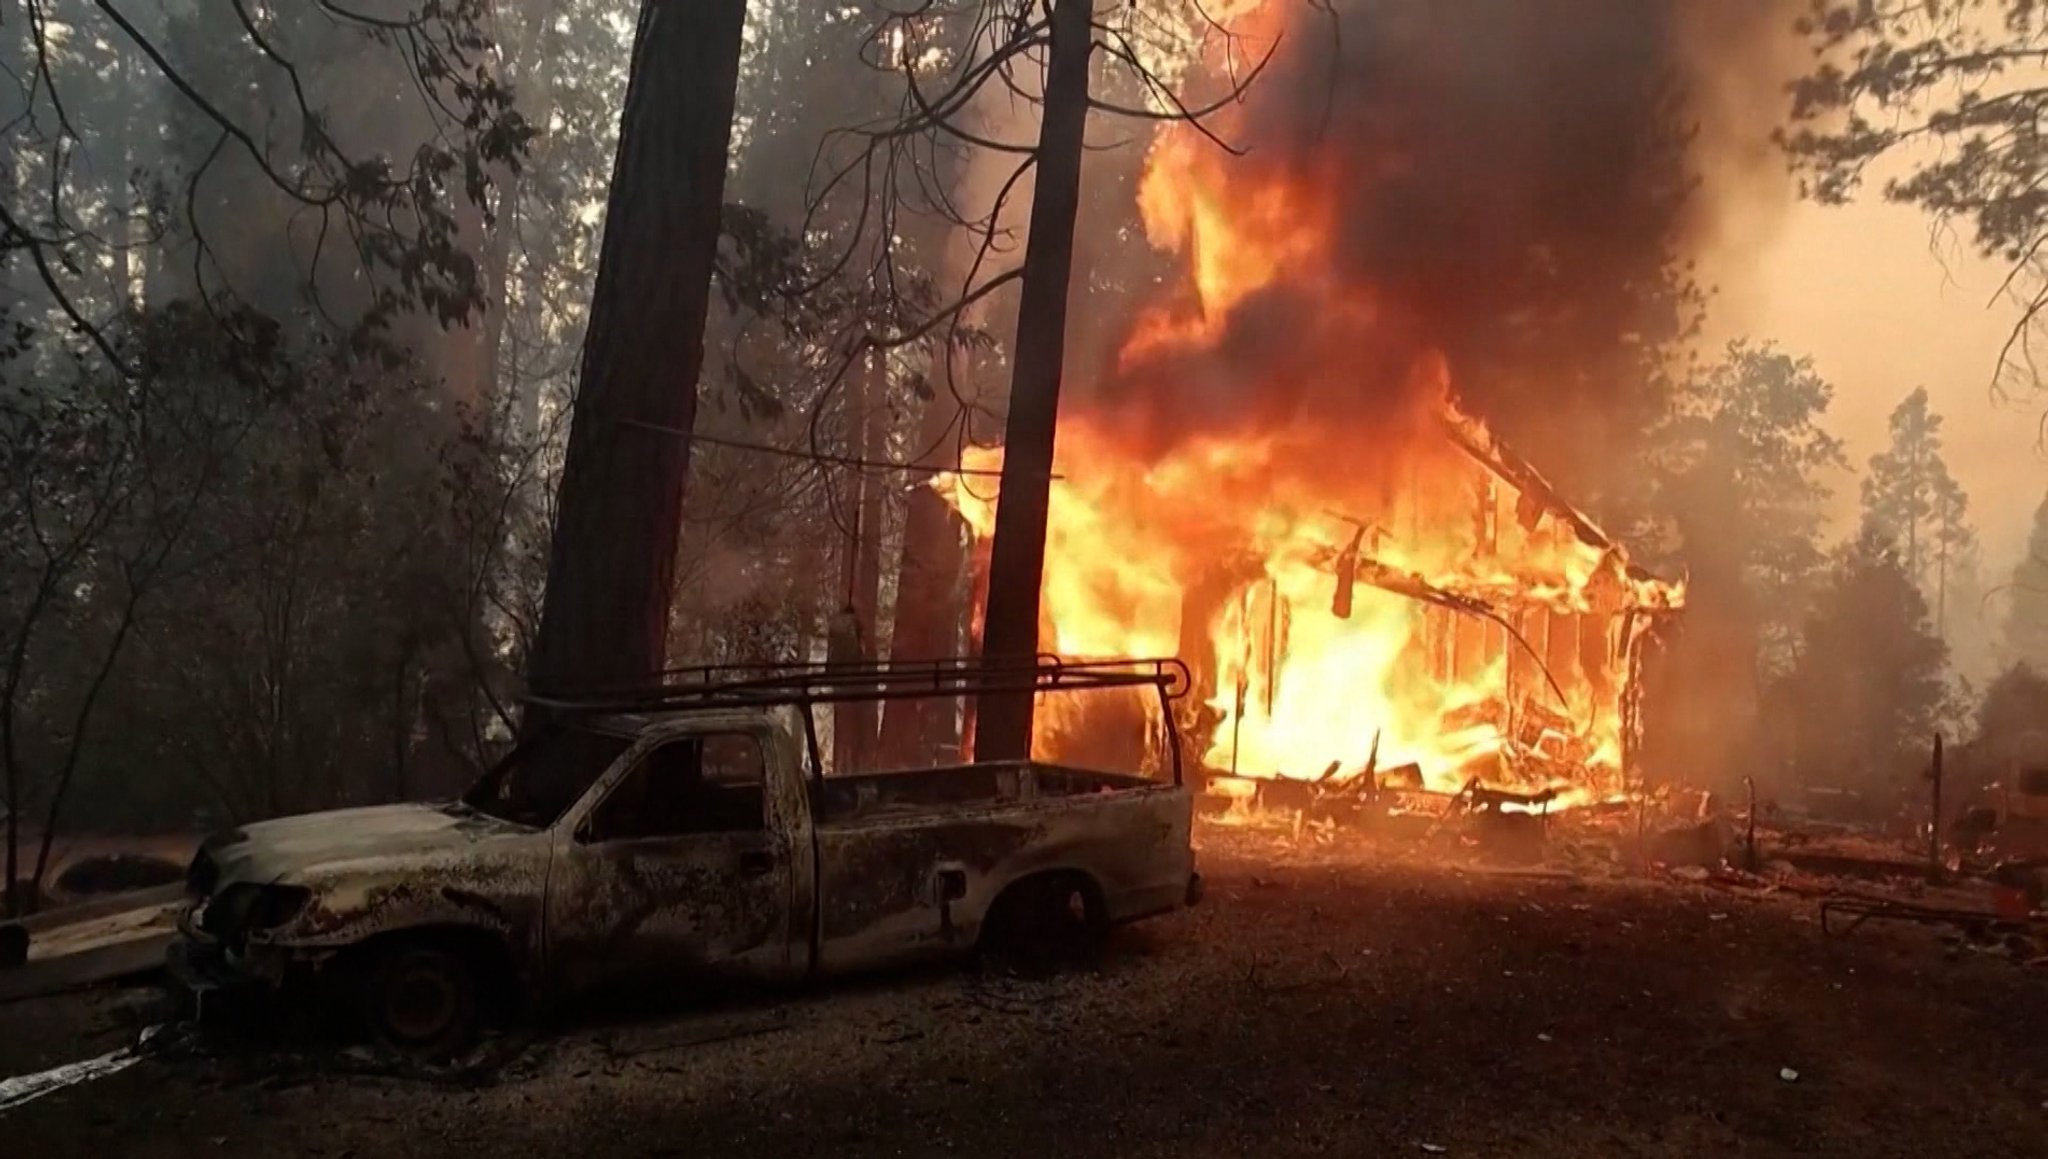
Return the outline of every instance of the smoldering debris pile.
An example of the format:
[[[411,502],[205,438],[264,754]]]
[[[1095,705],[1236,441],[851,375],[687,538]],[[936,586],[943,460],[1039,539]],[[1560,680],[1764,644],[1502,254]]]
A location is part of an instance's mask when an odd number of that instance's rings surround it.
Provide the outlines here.
[[[1732,809],[1716,794],[1670,788],[1638,800],[1554,810],[1554,792],[1518,793],[1473,784],[1458,793],[1429,793],[1407,770],[1396,768],[1369,779],[1302,781],[1212,776],[1198,801],[1212,840],[1228,844],[1233,833],[1304,849],[1354,847],[1391,861],[1515,869],[1585,877],[1647,876],[1760,901],[1780,900],[1816,906],[1819,926],[1828,936],[1852,936],[1867,928],[1904,925],[1940,930],[1951,954],[1988,953],[2048,969],[2048,858],[1956,866],[1952,857],[1931,862],[1928,848],[1878,830],[1813,824],[1745,803]]]

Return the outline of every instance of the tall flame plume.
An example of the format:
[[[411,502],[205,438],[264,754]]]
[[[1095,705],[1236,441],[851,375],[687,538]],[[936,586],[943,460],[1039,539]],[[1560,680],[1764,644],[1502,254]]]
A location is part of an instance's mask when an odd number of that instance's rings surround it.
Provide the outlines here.
[[[1345,780],[1406,769],[1416,788],[1450,793],[1473,783],[1554,790],[1563,804],[1609,798],[1625,791],[1637,657],[1650,626],[1683,604],[1683,585],[1652,578],[1461,407],[1444,353],[1424,338],[1412,310],[1340,259],[1347,173],[1305,163],[1244,165],[1186,125],[1165,128],[1149,153],[1138,204],[1150,241],[1182,262],[1182,284],[1137,315],[1106,374],[1112,387],[1062,414],[1042,594],[1042,647],[1076,657],[1181,654],[1198,673],[1207,713],[1198,723],[1202,762],[1243,777]],[[934,482],[981,542],[993,534],[996,494],[986,478],[947,474]],[[1160,434],[1159,416],[1179,401],[1195,409],[1218,396],[1296,400],[1289,407],[1235,406],[1228,418]],[[971,449],[962,466],[979,473],[1000,467],[1000,449]],[[1316,398],[1371,399],[1370,407],[1317,408]],[[1257,30],[1268,17],[1255,7],[1245,19]]]

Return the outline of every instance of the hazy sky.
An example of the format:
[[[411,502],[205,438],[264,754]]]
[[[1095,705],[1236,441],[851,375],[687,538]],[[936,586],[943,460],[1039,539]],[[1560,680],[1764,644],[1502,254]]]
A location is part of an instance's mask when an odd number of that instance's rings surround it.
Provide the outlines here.
[[[1943,417],[1948,464],[1967,492],[1983,552],[1983,577],[1988,584],[2004,583],[2023,548],[2034,510],[2048,491],[2048,458],[2040,425],[2048,410],[2048,393],[1998,402],[1992,393],[1993,372],[2020,308],[1997,293],[2008,267],[1974,255],[1965,223],[1938,237],[1923,211],[1883,201],[1883,184],[1938,156],[1938,143],[1909,147],[1870,167],[1857,203],[1830,208],[1799,201],[1766,130],[1785,114],[1785,85],[1812,67],[1811,51],[1787,28],[1781,40],[1756,48],[1771,79],[1760,79],[1755,63],[1705,62],[1730,130],[1720,147],[1746,160],[1748,186],[1733,185],[1702,266],[1721,292],[1710,308],[1707,336],[1716,343],[1741,336],[1775,340],[1787,352],[1811,356],[1819,373],[1837,388],[1829,426],[1846,441],[1846,454],[1859,473],[1885,444],[1888,413],[1916,386],[1926,386],[1933,409]],[[1833,498],[1837,533],[1852,530],[1859,500],[1856,479],[1842,479]],[[1995,11],[1987,9],[1974,17],[1996,36]],[[2040,83],[2031,70],[2011,79]]]
[[[1856,204],[1835,209],[1802,203],[1770,215],[1770,224],[1726,231],[1707,265],[1721,292],[1709,312],[1709,337],[1715,341],[1742,335],[1774,340],[1788,352],[1812,356],[1817,370],[1837,388],[1830,427],[1846,441],[1848,458],[1859,470],[1885,442],[1887,414],[1916,385],[1928,388],[1931,404],[1943,417],[1949,465],[1970,496],[1972,515],[1982,537],[1986,579],[2001,582],[2018,556],[2034,511],[2048,487],[2048,458],[2037,444],[2048,399],[1995,403],[1990,387],[1998,354],[2016,315],[2015,306],[1993,299],[2005,267],[1973,256],[1959,238],[1932,239],[1927,217],[1915,209],[1885,204],[1873,193]],[[1835,490],[1838,530],[1846,530],[1856,512],[1856,483],[1844,479]]]

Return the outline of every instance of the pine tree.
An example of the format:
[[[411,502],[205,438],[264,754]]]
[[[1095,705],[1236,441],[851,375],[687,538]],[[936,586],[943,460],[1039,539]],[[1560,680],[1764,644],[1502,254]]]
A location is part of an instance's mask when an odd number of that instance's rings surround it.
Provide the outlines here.
[[[1871,457],[1862,492],[1864,526],[1894,547],[1903,570],[1930,603],[1937,636],[1945,634],[1949,577],[1956,559],[1975,538],[1967,523],[1967,496],[1950,474],[1942,454],[1941,416],[1931,411],[1925,387],[1915,389],[1893,411],[1889,421],[1890,443],[1887,449]]]
[[[1825,472],[1846,466],[1839,441],[1821,425],[1834,389],[1804,360],[1765,344],[1730,343],[1722,360],[1680,385],[1670,414],[1653,430],[1649,472],[1656,523],[1643,529],[1645,538],[1662,531],[1675,567],[1682,563],[1688,576],[1686,625],[1661,666],[1649,743],[1659,748],[1658,764],[1673,775],[1709,784],[1751,763],[1752,744],[1762,739],[1749,722],[1761,714],[1760,687],[1789,667],[1805,596],[1828,561],[1820,536],[1826,498]]]
[[[1672,412],[1653,433],[1657,501],[1680,541],[1677,551],[1691,573],[1691,588],[1708,604],[1738,612],[1773,669],[1796,627],[1801,594],[1827,560],[1820,538],[1828,492],[1823,474],[1846,466],[1840,441],[1822,426],[1834,388],[1814,371],[1810,359],[1794,358],[1772,344],[1730,343],[1722,361],[1684,384],[1674,396]]]
[[[542,619],[529,660],[529,680],[536,688],[571,689],[647,679],[663,668],[707,310],[721,236],[720,223],[746,10],[743,0],[696,4],[667,0],[644,0],[634,51],[576,401],[565,455]]]

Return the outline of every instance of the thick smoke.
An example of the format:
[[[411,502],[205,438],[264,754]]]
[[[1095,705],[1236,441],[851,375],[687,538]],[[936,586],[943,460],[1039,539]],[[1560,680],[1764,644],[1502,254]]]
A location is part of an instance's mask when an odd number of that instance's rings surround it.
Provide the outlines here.
[[[1332,309],[1329,288],[1282,279],[1236,305],[1212,349],[1137,359],[1095,376],[1090,402],[1117,414],[1120,425],[1162,447],[1200,429],[1241,429],[1296,417],[1367,431],[1374,416],[1399,412],[1419,359],[1440,351],[1459,402],[1573,484],[1596,485],[1586,448],[1622,447],[1655,397],[1659,350],[1681,334],[1698,307],[1688,261],[1710,232],[1722,200],[1751,190],[1772,101],[1747,99],[1746,72],[1771,89],[1770,58],[1787,15],[1780,3],[1701,4],[1698,0],[1339,0],[1335,32],[1311,6],[1299,6],[1270,70],[1215,129],[1249,149],[1246,157],[1220,157],[1214,172],[1235,188],[1285,183],[1320,190],[1334,222],[1326,246],[1314,255],[1344,288],[1372,303],[1370,321]]]

